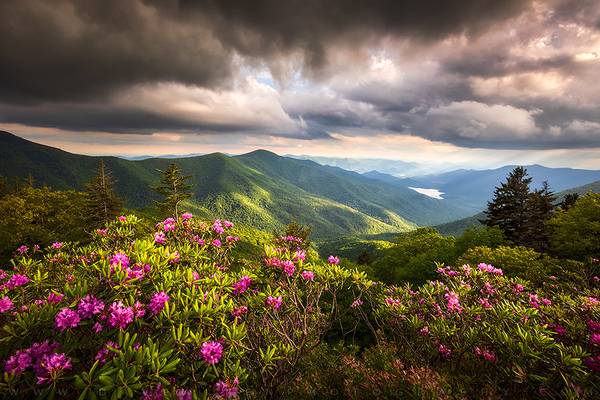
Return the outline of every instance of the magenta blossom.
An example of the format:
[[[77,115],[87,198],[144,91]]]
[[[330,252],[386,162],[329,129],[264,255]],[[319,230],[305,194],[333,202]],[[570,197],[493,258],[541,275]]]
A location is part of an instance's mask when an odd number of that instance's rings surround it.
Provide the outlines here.
[[[272,297],[274,296],[268,296],[265,302],[266,302],[266,304],[270,306],[274,309],[277,310],[281,307],[282,303],[282,296]]]
[[[119,344],[112,341],[107,341],[103,348],[99,350],[95,357],[95,360],[99,361],[100,365],[105,364],[107,361],[115,356],[115,354],[114,350],[118,350],[120,348]]]
[[[441,356],[446,359],[450,358],[450,357],[452,353],[451,349],[444,345],[440,343],[438,346],[438,351]]]
[[[222,244],[221,240],[217,239],[215,239],[212,241],[212,245],[217,248],[219,248],[223,245]]]
[[[248,307],[244,305],[237,307],[232,310],[231,314],[234,319],[237,319],[248,312]]]
[[[341,262],[340,261],[339,257],[331,255],[328,258],[328,263],[332,265],[337,265]]]
[[[180,388],[176,390],[176,392],[177,400],[192,400],[193,398],[193,394],[191,390],[187,389]]]
[[[116,302],[113,302],[109,308],[109,313],[108,322],[109,326],[114,328],[125,329],[128,325],[132,323],[134,318],[134,312],[131,307],[127,307],[120,301]]]
[[[210,365],[214,365],[218,363],[222,358],[223,348],[222,344],[216,341],[211,341],[207,342],[204,342],[201,347],[201,356],[204,361]]]
[[[130,263],[130,259],[129,258],[125,253],[121,252],[117,252],[111,257],[110,262],[111,266],[119,265],[123,268],[127,268],[128,267]]]
[[[281,267],[288,276],[292,276],[295,271],[295,266],[293,262],[289,260],[286,260],[281,263]]]
[[[155,293],[148,304],[148,308],[152,314],[156,315],[162,311],[170,298],[168,294],[167,295],[164,291],[160,291],[162,292]]]
[[[159,244],[164,245],[166,242],[166,237],[164,233],[165,232],[156,232],[154,235],[154,240],[156,244]]]
[[[53,292],[49,294],[47,298],[47,302],[50,304],[57,304],[61,302],[64,297],[64,295],[59,293],[55,293]]]
[[[78,313],[80,317],[85,319],[90,318],[94,315],[100,314],[104,310],[105,304],[94,296],[89,294],[80,300],[78,307]]]
[[[218,381],[215,385],[215,393],[219,398],[230,399],[236,397],[238,394],[238,389],[239,381],[237,377],[231,382],[228,380],[224,381],[222,380]]]
[[[245,292],[250,286],[252,282],[252,279],[248,276],[242,276],[239,281],[233,284],[233,294],[238,295]]]
[[[0,313],[3,313],[11,310],[15,307],[11,299],[7,296],[4,296],[0,298]]]
[[[188,212],[181,214],[181,218],[184,222],[185,221],[189,220],[193,218],[193,214]]]
[[[74,311],[68,308],[64,308],[59,311],[55,317],[55,327],[61,331],[64,331],[68,329],[77,327],[81,320],[78,314]]]
[[[445,297],[447,301],[447,310],[450,312],[462,313],[462,308],[460,304],[458,295],[455,293],[450,291],[445,294]]]
[[[19,374],[25,371],[32,366],[33,360],[31,355],[28,349],[26,350],[17,350],[14,355],[10,356],[6,362],[4,370],[9,373]]]
[[[121,222],[125,222],[127,221],[127,217],[124,215],[122,215],[118,217],[118,221]]]
[[[57,249],[55,250],[62,248],[63,244],[62,242],[54,242],[54,244],[53,242],[51,246],[52,248],[53,249]]]
[[[24,254],[28,251],[28,247],[26,245],[22,245],[17,248],[17,253],[18,251],[20,255]]]
[[[14,289],[14,288],[22,286],[26,284],[30,281],[28,277],[24,275],[20,274],[13,274],[9,279],[3,286],[7,289],[10,290]]]
[[[313,281],[315,276],[314,272],[312,271],[308,271],[306,270],[302,272],[301,275],[303,279],[309,281]]]
[[[212,227],[213,232],[217,234],[223,234],[225,230],[223,227],[221,220],[218,219],[214,221]]]

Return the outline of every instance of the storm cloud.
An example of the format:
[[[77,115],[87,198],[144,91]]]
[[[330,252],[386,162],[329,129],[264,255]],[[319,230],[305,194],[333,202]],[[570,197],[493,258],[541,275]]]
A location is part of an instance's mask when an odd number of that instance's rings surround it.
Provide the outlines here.
[[[600,147],[600,83],[596,77],[600,67],[600,5],[594,1],[501,1],[490,0],[446,1],[383,1],[303,0],[222,1],[62,0],[9,0],[0,3],[0,123],[61,129],[149,135],[160,131],[202,135],[261,135],[308,140],[334,140],[333,136],[366,137],[377,134],[412,136],[474,148],[559,148]]]

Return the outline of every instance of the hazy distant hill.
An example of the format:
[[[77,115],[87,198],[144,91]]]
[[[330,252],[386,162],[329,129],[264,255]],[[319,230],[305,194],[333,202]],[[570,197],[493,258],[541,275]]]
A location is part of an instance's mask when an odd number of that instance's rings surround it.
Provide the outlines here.
[[[329,157],[302,155],[291,155],[287,157],[314,161],[322,165],[333,166],[356,172],[363,173],[371,171],[377,171],[388,174],[401,177],[419,175],[423,174],[426,171],[431,172],[432,171],[417,163],[394,160],[371,158],[347,158]]]
[[[313,225],[316,236],[329,236],[400,231],[411,229],[415,224],[426,225],[449,221],[469,214],[467,210],[450,206],[443,201],[432,199],[403,187],[399,187],[338,168],[323,166],[314,162],[281,157],[267,151],[257,151],[244,155],[232,157],[219,153],[176,159],[153,158],[135,161],[115,157],[95,157],[72,154],[52,147],[40,145],[7,133],[0,133],[0,174],[8,177],[33,175],[38,185],[45,184],[58,189],[82,189],[94,173],[100,158],[104,160],[118,181],[117,190],[129,207],[138,208],[150,205],[156,196],[150,188],[159,181],[159,169],[165,169],[171,161],[178,163],[186,174],[191,174],[199,211],[213,215],[225,215],[263,229],[272,229],[295,219]]]

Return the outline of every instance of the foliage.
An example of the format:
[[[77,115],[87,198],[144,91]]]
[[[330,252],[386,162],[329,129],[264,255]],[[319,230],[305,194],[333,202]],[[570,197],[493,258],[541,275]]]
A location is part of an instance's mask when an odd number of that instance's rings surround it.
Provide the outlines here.
[[[432,369],[442,376],[450,386],[449,395],[454,398],[530,398],[540,396],[555,398],[594,398],[600,391],[598,335],[600,313],[597,282],[593,287],[587,286],[580,291],[561,291],[560,287],[541,289],[522,279],[505,277],[501,269],[486,264],[457,268],[439,268],[440,279],[429,283],[415,290],[408,288],[396,288],[383,295],[378,321],[383,339],[397,344],[397,355],[404,363]]]
[[[380,257],[372,264],[376,277],[387,283],[408,282],[420,284],[435,276],[436,262],[451,263],[454,259],[454,251],[455,239],[451,237],[445,237],[441,235],[433,228],[420,228],[414,231],[400,235],[396,244],[382,252]]]
[[[516,167],[508,176],[505,182],[495,189],[492,201],[488,202],[488,207],[486,213],[486,218],[483,222],[489,227],[498,226],[503,232],[507,239],[515,243],[519,243],[522,238],[525,231],[525,224],[527,212],[526,207],[530,195],[529,186],[532,178],[528,177],[526,169],[522,167]]]
[[[542,187],[530,193],[526,203],[526,219],[524,225],[524,231],[520,243],[528,247],[530,247],[538,251],[544,252],[548,250],[549,242],[549,234],[547,224],[554,212],[556,197],[549,187],[547,182],[543,182]]]
[[[121,211],[123,204],[122,200],[118,197],[114,191],[115,182],[110,171],[106,168],[102,158],[99,162],[97,175],[93,177],[86,187],[86,192],[88,196],[87,207],[88,218],[91,226],[98,227],[115,218]]]
[[[461,235],[456,238],[455,249],[455,254],[459,256],[463,254],[468,250],[475,247],[482,246],[493,248],[497,247],[506,243],[506,241],[502,232],[498,227],[472,227],[465,230],[462,235]]]
[[[87,215],[85,206],[87,201],[87,196],[83,193],[72,191],[53,191],[46,187],[42,188],[23,187],[19,191],[8,194],[0,198],[0,247],[0,260],[4,261],[8,259],[11,253],[22,243],[29,243],[44,246],[48,245],[54,241],[85,241],[90,237],[86,232],[86,225]]]
[[[183,175],[180,167],[176,164],[172,162],[167,169],[161,172],[162,176],[160,185],[154,188],[157,193],[163,196],[162,200],[156,201],[157,208],[165,215],[174,215],[177,219],[179,216],[179,207],[182,202],[192,196],[191,185],[186,182],[192,177],[190,176]]]
[[[591,258],[600,259],[600,194],[594,193],[588,193],[577,200],[576,203],[566,210],[559,210],[549,223],[551,230],[551,251],[560,256],[580,260],[585,260]]]
[[[67,393],[84,398],[109,397],[114,398],[148,396],[155,392],[173,399],[190,391],[195,396],[275,398],[294,377],[300,364],[320,342],[335,321],[343,321],[350,308],[339,309],[337,298],[354,298],[369,290],[372,284],[363,274],[347,270],[336,265],[310,262],[292,237],[284,246],[267,246],[261,262],[237,258],[234,248],[239,239],[230,233],[233,225],[227,220],[199,221],[186,212],[179,219],[169,218],[158,224],[154,233],[147,235],[141,221],[133,216],[124,216],[95,233],[94,242],[85,246],[56,242],[41,251],[21,248],[13,261],[14,273],[3,273],[0,306],[2,356],[6,373],[0,379],[2,397],[50,397]]]
[[[509,276],[525,278],[539,286],[554,285],[557,281],[567,285],[570,289],[583,287],[592,277],[592,272],[582,263],[570,260],[560,260],[524,247],[516,247],[500,246],[494,249],[487,247],[476,247],[469,250],[458,259],[456,265],[471,264],[482,262],[491,264],[500,268]]]

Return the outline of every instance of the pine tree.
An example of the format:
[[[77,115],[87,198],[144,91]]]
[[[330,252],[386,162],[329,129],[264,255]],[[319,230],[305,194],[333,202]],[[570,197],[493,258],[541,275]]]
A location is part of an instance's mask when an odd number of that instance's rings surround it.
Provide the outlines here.
[[[509,173],[506,182],[495,188],[494,197],[488,204],[488,208],[485,212],[487,218],[481,222],[490,227],[495,226],[499,227],[503,232],[507,239],[515,243],[519,243],[523,237],[527,212],[527,203],[530,193],[529,187],[531,180],[525,168],[519,166]]]
[[[518,244],[532,248],[540,252],[546,252],[549,247],[549,233],[547,223],[554,214],[556,197],[549,187],[548,182],[544,181],[542,187],[532,192],[529,197],[526,204],[526,215],[524,223],[524,233]]]
[[[122,200],[118,197],[114,191],[114,186],[115,182],[110,172],[105,166],[104,161],[100,160],[98,167],[97,173],[86,186],[86,192],[88,196],[87,206],[89,222],[93,226],[99,226],[117,216],[123,205]]]
[[[560,204],[560,208],[565,211],[567,211],[576,203],[579,198],[579,194],[577,193],[567,193]]]
[[[154,188],[155,191],[164,197],[162,200],[155,202],[157,207],[163,215],[175,215],[178,219],[179,215],[179,206],[181,202],[188,198],[192,197],[191,185],[186,182],[192,177],[190,176],[183,175],[178,165],[173,163],[164,171],[158,170],[163,174],[160,185]]]

